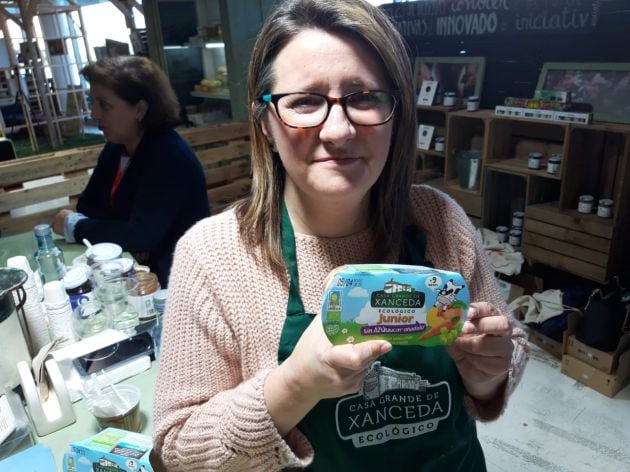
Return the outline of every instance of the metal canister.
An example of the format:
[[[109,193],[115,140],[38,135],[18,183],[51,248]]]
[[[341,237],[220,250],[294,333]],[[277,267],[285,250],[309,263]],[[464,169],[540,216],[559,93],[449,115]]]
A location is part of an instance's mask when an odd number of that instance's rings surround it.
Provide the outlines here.
[[[547,173],[552,174],[557,174],[560,166],[561,160],[561,156],[558,154],[552,154],[548,160],[547,165]]]
[[[588,214],[592,212],[594,200],[594,197],[590,195],[583,195],[579,196],[577,212],[581,213]]]
[[[541,152],[530,152],[528,155],[528,168],[536,170],[540,169],[541,163],[541,162],[543,155]]]
[[[445,138],[443,137],[436,137],[434,147],[435,151],[444,151],[445,147]]]
[[[467,100],[467,111],[475,111],[479,110],[479,103],[480,101],[478,96],[469,96]]]
[[[512,229],[509,233],[508,241],[510,245],[517,247],[520,247],[521,244],[522,232],[520,229]]]
[[[524,220],[525,214],[521,211],[517,211],[513,213],[512,224],[512,228],[519,228],[519,229],[523,227]]]
[[[603,218],[611,218],[613,214],[613,205],[614,203],[612,199],[600,199],[598,202],[597,212],[597,216]]]
[[[456,102],[456,93],[454,92],[446,92],[444,93],[443,104],[445,106],[454,106]]]
[[[498,240],[501,242],[507,242],[509,229],[507,226],[498,226],[494,229],[497,235]]]

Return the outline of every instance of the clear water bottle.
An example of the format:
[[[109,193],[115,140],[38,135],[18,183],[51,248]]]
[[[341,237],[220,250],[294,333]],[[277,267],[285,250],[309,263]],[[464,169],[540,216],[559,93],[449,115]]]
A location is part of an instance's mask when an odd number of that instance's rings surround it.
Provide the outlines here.
[[[62,280],[66,272],[66,266],[63,251],[54,244],[52,229],[49,224],[41,224],[34,227],[34,231],[38,246],[34,256],[39,268],[40,273],[44,283],[58,280]]]
[[[167,289],[161,289],[153,294],[153,303],[156,313],[153,327],[151,331],[151,335],[154,341],[154,351],[155,359],[158,360],[161,346],[161,339],[163,320],[163,316],[168,293]]]

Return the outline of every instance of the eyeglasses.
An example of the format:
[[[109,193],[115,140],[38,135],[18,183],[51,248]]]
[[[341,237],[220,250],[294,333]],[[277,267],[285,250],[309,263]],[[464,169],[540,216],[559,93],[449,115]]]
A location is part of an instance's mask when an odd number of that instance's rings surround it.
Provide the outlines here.
[[[287,126],[294,128],[310,128],[319,126],[326,121],[330,112],[332,105],[337,104],[341,105],[349,121],[356,125],[365,126],[376,126],[386,123],[392,118],[399,96],[399,91],[369,90],[350,93],[338,98],[316,93],[298,92],[293,93],[273,94],[267,93],[258,98],[259,102],[267,104],[273,103],[279,119]]]

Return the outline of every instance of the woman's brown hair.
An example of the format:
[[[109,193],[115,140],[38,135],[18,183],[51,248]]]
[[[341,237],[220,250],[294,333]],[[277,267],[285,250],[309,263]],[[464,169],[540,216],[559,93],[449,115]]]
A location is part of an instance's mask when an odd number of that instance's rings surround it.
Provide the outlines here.
[[[165,73],[154,63],[145,57],[137,56],[118,56],[103,58],[94,63],[88,65],[80,71],[89,83],[97,83],[110,89],[119,97],[129,104],[134,105],[141,100],[145,100],[149,106],[141,123],[145,133],[150,134],[159,133],[175,127],[180,121],[180,105]]]
[[[248,101],[251,107],[249,126],[252,148],[252,187],[250,195],[235,206],[242,236],[252,248],[259,246],[275,271],[283,271],[285,266],[282,255],[281,216],[285,171],[278,155],[273,152],[262,131],[260,120],[269,109],[256,99],[271,90],[275,80],[273,67],[275,59],[285,45],[304,29],[320,29],[349,37],[366,45],[380,62],[391,89],[400,91],[400,99],[395,112],[391,144],[387,162],[379,178],[371,190],[370,223],[375,232],[374,250],[376,257],[383,259],[389,254],[391,249],[399,247],[403,228],[409,219],[409,194],[415,161],[416,117],[413,82],[409,58],[404,41],[387,16],[378,8],[362,0],[290,0],[281,4],[267,19],[258,35],[250,60],[248,82]]]

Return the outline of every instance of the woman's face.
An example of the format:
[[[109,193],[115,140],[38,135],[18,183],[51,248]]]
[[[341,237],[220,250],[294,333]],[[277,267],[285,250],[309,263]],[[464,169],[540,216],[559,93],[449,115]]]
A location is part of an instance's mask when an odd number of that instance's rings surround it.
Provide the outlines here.
[[[340,104],[334,104],[331,109],[326,121],[317,127],[298,129],[283,125],[271,104],[262,122],[263,131],[281,159],[287,175],[287,188],[293,186],[298,193],[313,202],[319,202],[323,198],[363,200],[377,180],[385,164],[390,146],[392,131],[392,121],[376,126],[359,126],[350,122]],[[313,92],[333,97],[341,97],[349,93],[367,90],[388,90],[388,83],[374,54],[361,44],[349,38],[316,29],[309,29],[303,31],[290,40],[276,57],[273,67],[276,81],[270,93]]]
[[[93,118],[97,120],[99,129],[103,131],[106,140],[116,144],[122,144],[126,145],[137,140],[141,133],[141,128],[140,123],[146,112],[146,103],[142,100],[135,105],[131,105],[117,95],[109,88],[99,84],[95,83],[90,85],[90,92],[92,100],[91,109]]]

